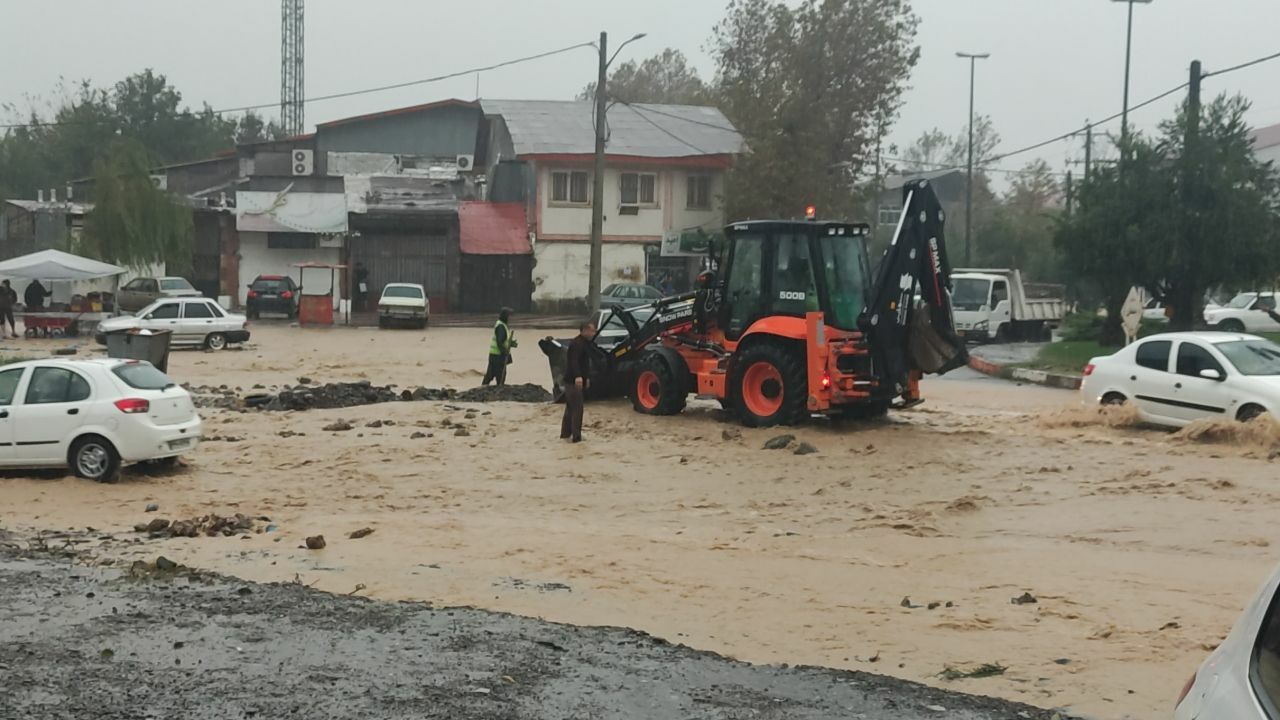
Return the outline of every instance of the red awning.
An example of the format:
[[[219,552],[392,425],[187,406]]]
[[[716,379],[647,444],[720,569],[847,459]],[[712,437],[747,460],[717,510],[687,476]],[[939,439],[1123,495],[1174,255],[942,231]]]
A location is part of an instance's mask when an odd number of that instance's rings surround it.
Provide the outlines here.
[[[475,201],[461,203],[458,211],[460,226],[460,244],[462,253],[482,255],[505,255],[532,254],[524,203],[495,203]]]

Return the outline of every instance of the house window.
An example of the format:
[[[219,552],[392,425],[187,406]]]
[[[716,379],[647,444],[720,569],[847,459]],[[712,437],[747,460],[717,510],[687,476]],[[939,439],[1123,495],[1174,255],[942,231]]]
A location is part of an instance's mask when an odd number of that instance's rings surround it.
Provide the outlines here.
[[[279,232],[268,232],[268,249],[317,249],[317,235],[309,233]]]
[[[896,226],[901,217],[902,207],[898,206],[884,205],[880,205],[878,213],[878,220],[880,225],[891,226]]]
[[[687,209],[707,210],[711,209],[711,194],[712,178],[708,175],[689,175],[687,187]]]
[[[656,174],[648,173],[621,173],[621,205],[639,205],[656,206]]]
[[[570,204],[586,204],[590,201],[589,192],[589,174],[584,171],[553,171],[552,176],[552,186],[551,201],[555,203]]]

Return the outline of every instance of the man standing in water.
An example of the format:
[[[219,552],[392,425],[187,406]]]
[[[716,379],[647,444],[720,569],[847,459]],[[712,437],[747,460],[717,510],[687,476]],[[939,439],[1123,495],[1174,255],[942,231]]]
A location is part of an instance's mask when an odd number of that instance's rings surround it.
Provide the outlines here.
[[[481,385],[487,386],[492,380],[499,386],[505,385],[506,371],[507,366],[510,362],[511,349],[518,346],[508,325],[512,309],[504,307],[501,310],[493,331],[489,350],[487,370]]]
[[[574,443],[582,442],[581,432],[583,417],[584,393],[588,386],[589,355],[591,342],[595,335],[597,329],[593,322],[588,321],[581,325],[579,335],[573,339],[568,347],[566,369],[563,377],[565,409],[562,421],[561,439],[567,439]]]

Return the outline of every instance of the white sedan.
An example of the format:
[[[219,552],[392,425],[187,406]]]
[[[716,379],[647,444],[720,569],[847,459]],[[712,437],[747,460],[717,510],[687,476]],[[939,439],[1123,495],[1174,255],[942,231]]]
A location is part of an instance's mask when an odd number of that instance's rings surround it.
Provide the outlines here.
[[[1133,403],[1144,422],[1179,427],[1203,418],[1223,418],[1248,420],[1267,412],[1280,417],[1280,346],[1263,338],[1245,334],[1217,332],[1186,332],[1153,335],[1131,344],[1112,355],[1092,359],[1085,369],[1081,392],[1087,402],[1106,404]]]
[[[1177,703],[1174,716],[1175,720],[1271,720],[1280,715],[1280,612],[1276,602],[1277,588],[1280,584],[1280,571],[1277,571],[1242,613],[1225,641],[1214,650],[1187,682]]]
[[[388,283],[384,288],[378,304],[379,326],[385,328],[397,322],[406,323],[423,330],[429,324],[430,304],[423,285],[408,283]]]
[[[106,334],[115,331],[135,329],[168,330],[172,332],[171,345],[197,345],[212,350],[221,350],[229,344],[246,342],[250,336],[246,316],[227,312],[217,302],[204,298],[182,298],[160,300],[142,309],[135,315],[125,315],[100,322],[95,332],[95,338],[99,344],[106,344]]]
[[[101,482],[113,482],[122,464],[150,461],[175,462],[178,455],[194,450],[201,440],[202,424],[189,393],[149,363],[119,359],[62,360],[48,359],[0,366],[0,467],[15,468],[69,467],[79,476]]]
[[[1280,324],[1267,311],[1276,311],[1276,295],[1272,292],[1244,292],[1238,294],[1223,307],[1206,307],[1204,314],[1205,323],[1214,329],[1229,332],[1280,332]]]

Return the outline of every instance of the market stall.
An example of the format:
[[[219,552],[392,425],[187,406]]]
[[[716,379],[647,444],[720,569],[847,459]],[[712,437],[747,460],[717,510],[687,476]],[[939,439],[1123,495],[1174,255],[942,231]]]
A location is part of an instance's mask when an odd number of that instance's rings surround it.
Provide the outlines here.
[[[111,277],[115,280],[112,297],[118,292],[119,276],[126,272],[124,268],[57,250],[45,250],[0,262],[0,278],[47,282],[71,282]],[[101,301],[88,298],[75,298],[64,308],[25,307],[15,314],[21,319],[27,337],[89,333],[98,322],[110,316]]]

